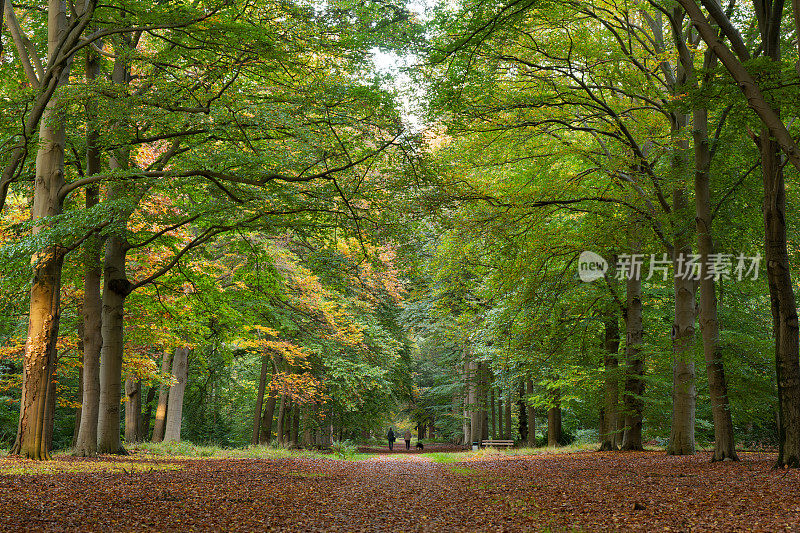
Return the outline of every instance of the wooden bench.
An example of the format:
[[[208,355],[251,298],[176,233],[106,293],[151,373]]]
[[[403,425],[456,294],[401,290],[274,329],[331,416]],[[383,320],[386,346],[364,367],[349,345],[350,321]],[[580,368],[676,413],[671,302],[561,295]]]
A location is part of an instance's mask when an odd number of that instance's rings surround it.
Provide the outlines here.
[[[481,441],[481,447],[507,447],[505,448],[511,447],[515,444],[513,440],[486,439]]]

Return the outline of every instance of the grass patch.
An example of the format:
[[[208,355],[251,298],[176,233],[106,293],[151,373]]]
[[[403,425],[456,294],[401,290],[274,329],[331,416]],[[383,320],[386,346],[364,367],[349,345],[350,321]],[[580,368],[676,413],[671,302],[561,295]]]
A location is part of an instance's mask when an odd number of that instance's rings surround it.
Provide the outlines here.
[[[299,450],[290,450],[282,447],[261,445],[242,448],[223,448],[216,446],[210,446],[196,445],[189,442],[181,441],[182,442],[152,443],[145,442],[139,443],[127,444],[126,449],[132,454],[189,458],[218,458],[225,459],[246,458],[279,459],[294,457],[306,457],[314,455],[311,451]]]
[[[107,461],[45,461],[19,460],[4,464],[0,463],[0,475],[38,475],[61,474],[90,473],[102,472],[127,474],[158,471],[169,471],[180,470],[183,466],[173,463],[150,463]]]
[[[334,454],[328,455],[324,455],[325,457],[339,460],[352,461],[360,461],[370,459],[375,456],[374,454],[364,453],[354,453],[349,455],[341,456],[337,456]]]
[[[472,452],[444,452],[440,453],[424,453],[419,455],[436,463],[453,463],[462,462],[468,459]]]
[[[144,455],[183,458],[240,459],[262,459],[313,458],[324,457],[330,459],[353,461],[359,461],[371,458],[372,454],[358,453],[354,451],[341,454],[332,453],[326,454],[308,450],[292,450],[277,446],[260,445],[241,448],[223,448],[215,446],[208,446],[196,445],[189,442],[183,442],[153,443],[143,442],[126,445],[127,450],[133,455]]]
[[[478,473],[476,469],[468,467],[462,466],[453,466],[448,469],[453,473],[461,475],[474,475]]]

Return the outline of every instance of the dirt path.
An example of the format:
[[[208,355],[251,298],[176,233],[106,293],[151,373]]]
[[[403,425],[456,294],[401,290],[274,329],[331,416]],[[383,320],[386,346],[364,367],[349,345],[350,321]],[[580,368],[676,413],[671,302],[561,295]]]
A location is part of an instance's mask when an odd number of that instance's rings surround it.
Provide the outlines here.
[[[772,471],[773,455],[748,454],[744,462],[709,464],[705,455],[688,458],[667,457],[661,453],[584,453],[580,454],[491,459],[441,465],[417,454],[384,454],[359,462],[312,459],[259,460],[255,459],[179,461],[182,470],[133,473],[88,473],[28,476],[0,475],[0,530],[11,531],[447,531],[797,531],[800,526],[800,470]]]

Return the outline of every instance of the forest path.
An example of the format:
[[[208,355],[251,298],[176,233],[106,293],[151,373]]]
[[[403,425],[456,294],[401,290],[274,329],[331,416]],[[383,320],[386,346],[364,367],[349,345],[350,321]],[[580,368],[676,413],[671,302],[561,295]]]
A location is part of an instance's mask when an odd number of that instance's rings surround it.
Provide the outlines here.
[[[278,459],[133,459],[143,471],[88,472],[41,475],[0,475],[0,531],[387,531],[514,531],[796,531],[800,520],[800,470],[773,470],[775,454],[744,454],[742,463],[708,463],[708,454],[672,458],[660,452],[628,453],[590,452],[585,453],[527,456],[478,456],[459,463],[439,463],[415,454],[386,454],[361,461],[340,461],[321,456]],[[130,464],[131,458],[102,457],[102,461]],[[93,461],[60,457],[58,461],[85,465]],[[170,465],[178,470],[155,470]]]

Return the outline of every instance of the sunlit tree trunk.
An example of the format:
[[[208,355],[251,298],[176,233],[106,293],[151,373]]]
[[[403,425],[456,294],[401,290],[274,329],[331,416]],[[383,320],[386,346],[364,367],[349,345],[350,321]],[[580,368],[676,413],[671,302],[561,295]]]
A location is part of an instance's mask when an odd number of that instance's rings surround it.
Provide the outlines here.
[[[152,442],[157,443],[163,441],[166,420],[168,401],[168,397],[170,386],[168,383],[162,382],[159,387],[158,401],[152,437]],[[166,375],[170,372],[171,358],[171,350],[165,349],[163,352],[161,370],[161,375]]]
[[[164,442],[173,441],[180,441],[181,435],[182,415],[184,395],[188,377],[188,361],[189,347],[177,347],[175,351],[173,359],[173,367],[172,372],[176,382],[170,389],[169,395],[167,419],[164,437]]]
[[[19,422],[16,439],[10,452],[28,458],[41,460],[50,458],[47,441],[46,416],[51,378],[55,368],[55,353],[60,317],[60,299],[61,277],[64,249],[53,243],[37,253],[32,257],[33,277],[30,295],[28,332],[26,340]],[[58,100],[55,96],[48,104],[43,114],[39,131],[39,147],[36,156],[32,218],[36,220],[60,214],[62,209],[60,190],[64,183],[64,161],[65,131]],[[59,45],[67,28],[66,7],[61,0],[48,0],[48,56],[57,55]],[[63,85],[68,79],[68,68],[58,78]],[[37,223],[33,229],[34,236],[43,228]]]

